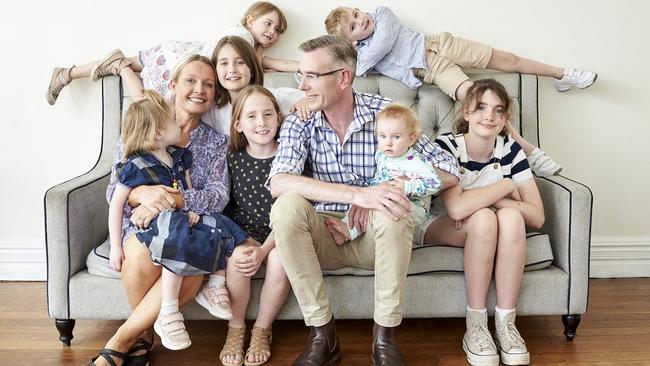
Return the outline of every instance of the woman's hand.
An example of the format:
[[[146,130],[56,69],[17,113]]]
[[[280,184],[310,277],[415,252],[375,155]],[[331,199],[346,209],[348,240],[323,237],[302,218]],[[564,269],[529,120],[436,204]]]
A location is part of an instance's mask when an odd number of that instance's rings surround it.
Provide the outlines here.
[[[172,208],[176,208],[176,203],[174,195],[181,192],[177,189],[172,188],[163,185],[149,186],[142,185],[137,187],[132,190],[129,196],[129,203],[132,207],[143,206],[156,214],[166,209]]]

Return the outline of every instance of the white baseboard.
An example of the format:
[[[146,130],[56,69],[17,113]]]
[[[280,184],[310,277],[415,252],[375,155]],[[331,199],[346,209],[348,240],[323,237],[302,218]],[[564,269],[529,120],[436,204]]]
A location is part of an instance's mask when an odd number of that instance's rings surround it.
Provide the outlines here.
[[[0,280],[23,281],[41,281],[46,280],[46,256],[45,243],[41,239],[25,240],[20,240],[12,241],[0,241]]]
[[[624,237],[602,236],[593,236],[591,246],[590,277],[595,278],[643,277],[650,277],[650,237],[646,236],[640,237]]]

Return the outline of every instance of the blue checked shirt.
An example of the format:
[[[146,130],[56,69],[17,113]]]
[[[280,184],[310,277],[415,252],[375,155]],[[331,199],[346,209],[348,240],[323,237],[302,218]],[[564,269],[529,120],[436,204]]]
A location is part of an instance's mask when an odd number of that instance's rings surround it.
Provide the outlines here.
[[[423,33],[416,32],[402,25],[391,10],[387,7],[382,6],[375,9],[374,13],[369,13],[375,24],[374,33],[366,39],[359,42],[356,47],[358,53],[356,75],[363,76],[373,69],[386,76],[402,82],[412,89],[419,87],[423,83],[414,75],[413,68],[426,69],[425,52],[425,37]]]
[[[375,153],[377,146],[375,131],[375,116],[384,107],[390,103],[389,99],[376,95],[354,93],[355,107],[353,119],[341,144],[336,133],[329,125],[322,111],[314,112],[309,120],[303,123],[295,113],[286,116],[281,128],[278,152],[273,162],[266,185],[268,189],[271,178],[277,174],[284,173],[301,175],[306,168],[312,178],[326,182],[360,186],[368,186],[375,173]],[[424,135],[412,146],[437,168],[459,177],[457,160],[449,153]],[[350,204],[320,202],[315,204],[315,209],[319,211],[348,211]]]

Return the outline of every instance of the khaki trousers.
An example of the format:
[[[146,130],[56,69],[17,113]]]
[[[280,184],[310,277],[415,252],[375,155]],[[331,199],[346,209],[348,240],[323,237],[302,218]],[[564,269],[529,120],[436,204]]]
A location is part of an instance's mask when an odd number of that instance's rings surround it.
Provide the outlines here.
[[[370,212],[367,232],[356,239],[341,246],[336,245],[326,227],[324,220],[328,217],[342,218],[343,213],[317,213],[311,203],[296,193],[288,193],[278,198],[273,206],[270,217],[277,247],[284,267],[303,314],[307,326],[323,326],[333,317],[321,270],[352,266],[375,270],[375,280],[374,321],[383,327],[394,327],[401,324],[403,291],[411,255],[413,235],[413,223],[411,217],[397,221],[392,220],[376,210]]]

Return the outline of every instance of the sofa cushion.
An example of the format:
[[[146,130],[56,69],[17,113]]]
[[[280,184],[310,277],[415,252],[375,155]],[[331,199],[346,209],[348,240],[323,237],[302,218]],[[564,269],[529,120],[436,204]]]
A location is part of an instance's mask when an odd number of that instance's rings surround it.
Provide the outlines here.
[[[408,275],[437,272],[463,272],[463,249],[445,245],[427,245],[413,248]],[[533,232],[527,233],[525,271],[533,271],[548,267],[554,261],[548,235]],[[110,246],[107,240],[88,254],[86,263],[90,274],[106,277],[120,278],[120,274],[109,267],[108,259]],[[323,271],[325,275],[351,275],[368,276],[373,275],[373,271],[354,267],[344,267],[336,269]],[[255,278],[263,278],[263,270],[257,273]]]

